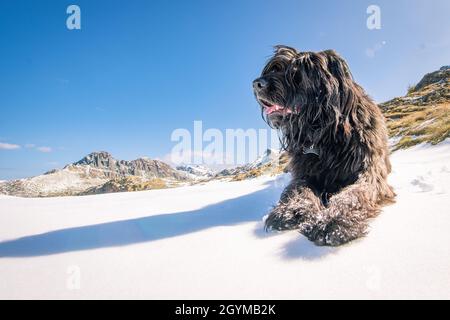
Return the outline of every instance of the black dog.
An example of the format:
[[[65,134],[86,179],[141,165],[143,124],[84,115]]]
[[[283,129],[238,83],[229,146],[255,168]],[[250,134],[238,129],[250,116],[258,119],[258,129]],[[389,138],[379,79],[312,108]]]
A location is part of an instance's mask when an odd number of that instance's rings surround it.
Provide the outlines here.
[[[282,194],[279,202],[270,213],[266,221],[266,229],[284,230],[289,229],[297,229],[309,239],[319,245],[339,245],[364,235],[367,229],[367,220],[378,214],[382,204],[393,202],[395,194],[387,182],[387,177],[392,168],[388,157],[387,132],[383,115],[378,107],[354,81],[347,64],[337,53],[331,50],[320,52],[299,52],[292,48],[284,46],[276,46],[274,55],[265,66],[261,76],[253,82],[254,92],[269,125],[281,131],[283,147],[291,158],[289,168],[294,178]]]

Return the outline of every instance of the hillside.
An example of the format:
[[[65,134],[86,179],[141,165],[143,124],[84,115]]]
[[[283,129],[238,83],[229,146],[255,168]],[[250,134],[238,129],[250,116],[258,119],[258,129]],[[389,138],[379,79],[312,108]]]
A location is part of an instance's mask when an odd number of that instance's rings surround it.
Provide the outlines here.
[[[380,107],[387,118],[387,122],[393,150],[407,148],[425,142],[436,144],[443,141],[450,136],[450,66],[444,66],[438,70],[425,75],[415,86],[409,88],[408,92],[405,96],[396,98],[381,104]]]

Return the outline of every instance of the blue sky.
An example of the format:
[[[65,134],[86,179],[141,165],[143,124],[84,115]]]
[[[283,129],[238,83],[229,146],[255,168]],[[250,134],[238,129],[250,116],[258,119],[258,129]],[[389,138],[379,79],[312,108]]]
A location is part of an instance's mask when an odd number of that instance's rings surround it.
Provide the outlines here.
[[[355,78],[375,100],[380,102],[405,93],[407,86],[418,81],[423,74],[450,63],[450,4],[449,0],[345,1],[245,1],[102,1],[98,0],[44,1],[3,0],[0,6],[0,179],[11,179],[35,175],[77,160],[91,151],[106,150],[121,159],[132,159],[142,156],[162,159],[174,146],[169,137],[175,128],[193,128],[193,120],[202,120],[204,128],[265,128],[251,90],[251,82],[259,73],[275,44],[291,45],[303,51],[334,49],[347,59]],[[66,25],[66,9],[72,3],[81,7],[81,30],[67,30]],[[381,7],[381,30],[369,30],[366,26],[366,9],[371,3]]]

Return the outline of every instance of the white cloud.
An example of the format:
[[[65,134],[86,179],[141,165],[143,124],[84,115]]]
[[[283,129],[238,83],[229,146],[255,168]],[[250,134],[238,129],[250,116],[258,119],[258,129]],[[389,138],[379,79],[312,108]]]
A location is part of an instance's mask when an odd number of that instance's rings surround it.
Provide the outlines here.
[[[37,146],[34,144],[28,143],[23,146],[24,147],[28,149],[33,149],[39,151],[39,152],[48,153],[52,152],[54,150],[50,147],[46,146]],[[6,143],[0,142],[0,150],[10,150],[19,149],[22,147],[21,146],[16,144]]]
[[[41,146],[42,147],[38,147],[35,149],[41,152],[46,153],[52,152],[52,148],[51,147]]]
[[[21,147],[18,145],[14,144],[4,143],[0,142],[0,150],[11,150],[18,149]]]
[[[30,143],[28,143],[23,146],[28,149],[32,149],[37,151],[45,153],[49,153],[53,151],[54,150],[50,147],[46,146],[37,146],[36,144]]]

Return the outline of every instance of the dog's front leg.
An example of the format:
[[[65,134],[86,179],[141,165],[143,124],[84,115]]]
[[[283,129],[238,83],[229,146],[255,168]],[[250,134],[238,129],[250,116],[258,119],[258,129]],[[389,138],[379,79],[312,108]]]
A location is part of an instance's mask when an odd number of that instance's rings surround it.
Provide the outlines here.
[[[293,182],[284,190],[278,203],[270,212],[265,222],[265,230],[286,230],[297,229],[300,224],[306,220],[310,219],[309,216],[314,216],[324,208],[320,200],[311,189],[303,185]]]
[[[303,222],[300,226],[300,232],[317,245],[337,246],[363,236],[366,234],[368,218],[375,217],[381,208],[377,203],[377,185],[369,183],[363,178],[334,195],[330,198],[329,205],[319,214],[308,221]]]

